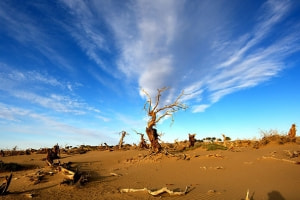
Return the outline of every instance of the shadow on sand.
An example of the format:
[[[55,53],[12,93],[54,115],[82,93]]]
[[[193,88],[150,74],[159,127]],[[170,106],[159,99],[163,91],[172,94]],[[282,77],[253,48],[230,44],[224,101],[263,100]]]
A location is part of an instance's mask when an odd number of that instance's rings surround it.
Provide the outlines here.
[[[268,196],[268,200],[286,200],[281,194],[280,192],[276,191],[272,191],[267,194]],[[255,195],[254,191],[249,197],[250,200],[255,200],[254,197],[254,193]],[[240,200],[247,200],[243,198],[243,199]]]
[[[272,191],[268,193],[268,200],[285,200],[285,199],[281,194],[280,192],[276,191]]]

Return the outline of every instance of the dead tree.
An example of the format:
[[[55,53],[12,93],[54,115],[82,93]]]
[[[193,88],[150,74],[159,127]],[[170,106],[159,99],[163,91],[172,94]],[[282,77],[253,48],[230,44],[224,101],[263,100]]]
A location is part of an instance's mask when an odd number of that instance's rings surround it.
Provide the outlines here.
[[[137,133],[136,134],[140,135],[140,142],[138,146],[140,149],[148,148],[148,146],[145,139],[144,138],[144,134],[140,133],[135,130],[133,130]]]
[[[104,143],[104,144],[106,148],[106,150],[110,150],[110,146],[106,143]]]
[[[158,152],[161,151],[161,146],[159,142],[159,136],[155,127],[158,122],[162,119],[167,116],[172,117],[172,121],[174,121],[173,118],[173,114],[178,111],[184,109],[182,110],[188,109],[186,105],[180,102],[181,98],[184,94],[183,90],[178,97],[177,97],[173,103],[160,107],[161,93],[167,90],[169,88],[165,87],[161,89],[157,89],[157,94],[155,98],[155,102],[153,104],[151,96],[144,90],[141,91],[146,95],[147,99],[146,104],[145,102],[144,108],[147,113],[149,117],[149,119],[147,123],[146,132],[149,140],[151,144],[151,147],[154,152]]]
[[[52,149],[52,150],[59,158],[60,154],[60,149],[58,144],[56,144]]]
[[[55,159],[59,159],[60,158],[59,156],[59,152],[60,152],[58,144],[56,145],[51,149],[49,149],[47,150],[47,154],[46,161],[49,166],[52,166]]]
[[[125,131],[120,132],[122,133],[119,143],[118,147],[119,145],[119,149],[121,149],[123,144],[124,137],[126,136],[127,132]]]
[[[194,147],[195,142],[196,142],[195,136],[197,135],[195,134],[189,134],[189,147]]]
[[[148,147],[144,138],[144,134],[141,134],[140,132],[141,140],[140,138],[139,148],[143,148],[141,149],[145,148],[149,148]]]
[[[292,141],[295,140],[296,136],[296,125],[294,124],[293,123],[288,133],[288,136]]]
[[[5,153],[2,149],[1,151],[1,156],[4,157],[5,155]]]

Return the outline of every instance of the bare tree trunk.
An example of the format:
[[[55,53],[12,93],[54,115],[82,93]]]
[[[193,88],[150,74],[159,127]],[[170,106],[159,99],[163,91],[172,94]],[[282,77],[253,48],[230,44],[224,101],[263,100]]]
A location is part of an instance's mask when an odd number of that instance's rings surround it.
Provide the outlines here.
[[[157,132],[158,131],[154,128],[152,127],[148,128],[147,126],[146,131],[147,135],[150,141],[152,150],[155,152],[160,152],[162,148],[158,140],[159,140]]]
[[[288,137],[292,140],[290,141],[296,141],[296,125],[294,124],[293,123],[288,133]]]
[[[122,135],[119,142],[119,149],[121,149],[123,144],[124,137],[125,137],[127,133],[124,131],[122,131]]]
[[[196,141],[195,136],[197,134],[189,134],[189,147],[194,147],[194,145]]]

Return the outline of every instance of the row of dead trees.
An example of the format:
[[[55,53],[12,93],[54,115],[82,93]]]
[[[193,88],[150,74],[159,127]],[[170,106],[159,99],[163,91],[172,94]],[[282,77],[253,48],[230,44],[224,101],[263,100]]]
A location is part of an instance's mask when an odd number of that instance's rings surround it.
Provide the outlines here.
[[[135,131],[139,136],[140,134],[140,141],[138,145],[139,148],[142,149],[147,149],[150,147],[147,144],[147,143],[144,137],[144,134],[140,133],[136,131]],[[122,149],[124,143],[124,139],[126,135],[127,135],[129,134],[125,131],[122,131],[121,133],[121,137],[119,141],[118,147],[120,148],[118,149]]]
[[[296,125],[294,124],[293,123],[286,137],[288,138],[288,141],[295,142],[296,140]],[[138,146],[141,149],[148,149],[149,147],[146,142],[146,141],[144,138],[144,134],[140,133],[139,134],[136,130],[135,132],[140,135],[140,142]],[[188,147],[194,147],[197,140],[195,139],[196,134],[188,134]],[[119,143],[119,149],[121,149],[123,144],[124,140],[125,137],[128,133],[124,131],[121,132],[121,137]],[[222,133],[223,141],[221,139],[220,142],[222,142],[224,146],[228,146],[228,144],[227,144],[231,139],[223,134]],[[155,135],[155,137],[159,138],[159,136],[156,129],[153,129],[153,131]],[[156,150],[154,149],[152,148],[152,150]],[[157,140],[158,143],[158,138]]]

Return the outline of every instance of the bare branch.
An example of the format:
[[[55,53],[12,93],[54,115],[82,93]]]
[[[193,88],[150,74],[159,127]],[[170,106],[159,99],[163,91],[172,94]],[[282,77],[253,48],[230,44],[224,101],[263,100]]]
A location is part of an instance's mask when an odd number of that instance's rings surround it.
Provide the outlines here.
[[[184,91],[182,91],[172,104],[166,105],[160,108],[158,108],[161,96],[161,93],[169,89],[168,87],[164,87],[160,89],[157,89],[157,93],[156,100],[154,107],[152,109],[152,103],[150,95],[143,89],[142,91],[144,92],[148,99],[144,106],[144,108],[147,112],[148,114],[151,118],[148,122],[148,127],[150,127],[154,126],[163,118],[167,116],[171,116],[173,117],[173,113],[174,113],[182,109],[184,110],[188,108],[188,106],[180,102],[180,100],[184,94]],[[161,112],[164,111],[164,113],[158,117],[157,114]],[[174,120],[172,117],[172,121],[174,121]],[[148,108],[147,106],[148,104]]]
[[[157,89],[158,93],[156,97],[156,103],[153,109],[151,110],[156,111],[157,107],[159,104],[160,99],[161,95],[161,93],[169,89],[168,87],[163,87],[165,88]]]
[[[149,114],[151,111],[152,104],[151,97],[151,96],[143,89],[142,88],[142,92],[146,95],[148,99],[144,105],[144,110],[148,112]],[[147,106],[148,104],[148,108],[147,110]]]
[[[174,107],[178,109],[174,110],[174,112],[178,111],[178,110],[182,109],[184,110],[188,108],[188,106],[180,102],[179,103],[180,98],[184,95],[184,91],[183,90],[180,94],[172,104],[168,105],[165,106],[156,110],[157,113],[163,110],[170,109],[174,109]]]

